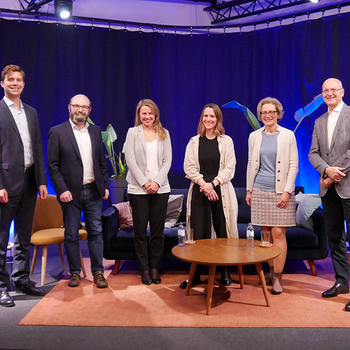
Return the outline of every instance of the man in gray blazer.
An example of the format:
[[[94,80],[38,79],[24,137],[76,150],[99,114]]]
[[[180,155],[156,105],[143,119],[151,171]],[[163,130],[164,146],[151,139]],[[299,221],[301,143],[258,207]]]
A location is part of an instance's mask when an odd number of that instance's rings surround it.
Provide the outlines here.
[[[319,172],[320,176],[319,189],[324,211],[324,215],[335,274],[336,282],[330,289],[322,293],[322,297],[327,298],[343,294],[349,293],[349,263],[347,255],[346,238],[346,234],[344,228],[344,220],[346,220],[347,228],[347,232],[350,232],[350,116],[350,107],[343,102],[344,90],[340,80],[333,78],[329,78],[323,84],[322,89],[324,101],[328,106],[328,111],[315,121],[311,148],[309,154],[309,159],[314,168]],[[350,301],[345,307],[345,311],[350,311]]]
[[[42,141],[36,110],[27,104],[22,103],[20,97],[25,85],[24,79],[25,75],[21,68],[15,65],[8,65],[3,70],[1,76],[1,86],[3,87],[5,96],[0,102],[0,306],[15,306],[14,302],[8,293],[10,278],[6,268],[6,255],[9,236],[9,229],[13,219],[15,223],[14,242],[14,259],[12,277],[17,289],[29,295],[44,295],[43,291],[35,287],[29,278],[30,242],[33,218],[38,190],[41,199],[45,199],[47,194],[46,186],[47,182]]]
[[[94,277],[94,282],[98,288],[108,287],[107,281],[104,277],[103,256],[103,243],[101,218],[102,206],[102,198],[107,199],[109,195],[109,179],[102,142],[101,130],[98,126],[89,124],[87,120],[91,110],[90,100],[85,95],[76,95],[71,100],[68,106],[70,119],[63,124],[50,128],[48,142],[48,164],[49,174],[63,212],[65,231],[64,243],[71,275],[68,286],[77,288],[80,284],[80,271],[81,273],[79,242],[79,234],[81,211],[83,211],[88,235],[88,244],[91,262],[91,270]]]

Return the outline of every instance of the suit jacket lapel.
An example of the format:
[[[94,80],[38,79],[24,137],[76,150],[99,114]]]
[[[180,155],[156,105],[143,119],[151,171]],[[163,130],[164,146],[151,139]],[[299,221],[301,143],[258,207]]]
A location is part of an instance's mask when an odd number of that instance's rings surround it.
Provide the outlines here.
[[[22,139],[16,123],[11,112],[6,103],[3,99],[0,102],[0,107],[3,111],[4,116],[6,117],[13,128],[15,132],[19,138],[22,143]]]
[[[23,104],[24,109],[27,121],[28,129],[31,140],[33,150],[34,149],[33,142],[35,134],[35,129],[34,131],[35,124],[32,119],[32,115],[26,106]]]
[[[74,150],[80,159],[81,159],[81,157],[79,149],[74,133],[72,129],[72,127],[69,121],[63,124],[63,125],[66,131],[67,137],[69,141],[72,145]]]
[[[337,140],[337,135],[346,118],[346,116],[347,112],[345,106],[346,106],[345,103],[341,111],[336,124],[335,127],[332,138],[331,143],[329,150],[331,150],[334,145],[336,138]]]
[[[139,125],[137,128],[137,134],[140,141],[144,150],[144,151],[146,155],[146,143],[142,125]]]
[[[93,127],[92,129],[91,124],[88,128],[88,130],[90,137],[91,142],[92,158],[92,159],[94,163],[94,158],[96,147],[96,139],[94,131],[93,133]]]

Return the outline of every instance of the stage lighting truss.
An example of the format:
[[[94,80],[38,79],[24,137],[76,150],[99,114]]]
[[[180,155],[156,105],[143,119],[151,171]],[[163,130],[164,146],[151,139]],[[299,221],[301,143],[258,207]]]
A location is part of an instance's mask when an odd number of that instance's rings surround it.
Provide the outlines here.
[[[204,8],[204,11],[208,11],[212,19],[211,24],[216,24],[236,19],[260,14],[265,13],[269,11],[273,11],[286,8],[305,3],[309,3],[311,0],[236,0],[232,1],[223,2],[218,4],[214,4],[209,7]]]
[[[72,0],[40,0],[42,1],[36,0],[20,0],[21,5],[24,10],[29,11],[33,11],[31,10],[39,11],[40,8],[44,5],[50,2],[54,1],[54,5],[55,11],[56,16],[65,19],[71,16],[72,12]],[[24,7],[24,3],[26,3],[28,7]]]

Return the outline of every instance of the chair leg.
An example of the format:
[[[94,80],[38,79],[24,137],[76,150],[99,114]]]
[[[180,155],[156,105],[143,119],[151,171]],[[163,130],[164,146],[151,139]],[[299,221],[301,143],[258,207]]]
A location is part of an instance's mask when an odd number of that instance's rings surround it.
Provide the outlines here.
[[[42,286],[45,284],[46,264],[47,266],[47,245],[44,245],[43,248],[42,260],[41,277],[41,284]]]
[[[308,260],[310,267],[311,272],[313,276],[317,276],[316,269],[314,262],[314,260]]]
[[[32,275],[34,270],[35,265],[38,254],[38,253],[40,246],[38,246],[36,245],[35,247],[33,256],[32,261],[30,272],[30,275]]]
[[[115,263],[113,271],[113,275],[117,275],[118,273],[119,268],[120,264],[120,260],[115,260]]]
[[[63,253],[63,245],[62,243],[58,243],[60,254],[62,265],[63,270],[65,270],[64,254]]]
[[[84,278],[86,278],[86,276],[87,276],[85,267],[81,252],[80,250],[80,257],[81,267],[83,274]]]

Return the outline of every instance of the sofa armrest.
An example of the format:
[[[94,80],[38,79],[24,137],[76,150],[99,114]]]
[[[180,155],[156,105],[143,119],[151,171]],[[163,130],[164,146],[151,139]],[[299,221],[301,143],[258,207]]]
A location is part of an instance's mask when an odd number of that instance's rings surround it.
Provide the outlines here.
[[[326,258],[328,254],[328,240],[325,223],[323,213],[323,209],[319,208],[314,211],[314,212],[311,216],[313,223],[314,232],[318,237],[318,248],[320,252],[322,252],[323,257],[321,258]]]
[[[111,237],[117,234],[119,227],[119,213],[118,209],[112,206],[108,208],[102,213],[101,219],[102,221],[102,228],[104,247],[104,252],[106,253],[110,251],[110,243]]]

